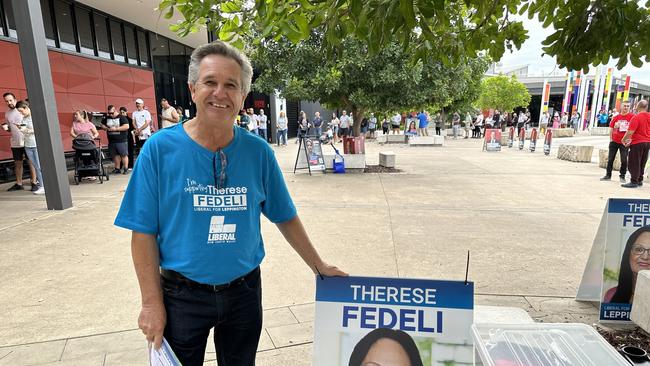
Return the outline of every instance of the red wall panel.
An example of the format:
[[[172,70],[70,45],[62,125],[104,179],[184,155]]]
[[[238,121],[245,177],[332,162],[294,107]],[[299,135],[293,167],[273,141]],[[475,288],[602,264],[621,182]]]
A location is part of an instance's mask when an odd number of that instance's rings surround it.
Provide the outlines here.
[[[49,57],[55,93],[59,123],[65,151],[71,151],[71,140],[69,133],[72,122],[72,114],[76,109],[99,112],[105,112],[108,104],[127,107],[130,113],[135,110],[135,99],[142,98],[157,122],[153,72],[151,71],[94,59],[49,50]],[[0,40],[0,90],[13,92],[19,100],[27,96],[18,44]],[[0,160],[6,160],[11,158],[10,144],[9,140],[10,134],[0,128]],[[7,108],[4,103],[0,103],[0,117],[4,124],[4,113]],[[103,146],[107,143],[105,132],[100,132]]]

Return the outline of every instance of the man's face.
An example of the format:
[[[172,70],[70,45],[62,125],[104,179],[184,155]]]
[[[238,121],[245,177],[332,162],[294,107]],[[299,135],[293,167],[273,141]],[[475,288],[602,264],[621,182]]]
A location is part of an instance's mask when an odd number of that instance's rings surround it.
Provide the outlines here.
[[[9,95],[4,98],[5,102],[9,109],[14,109],[16,104],[16,98],[11,95]]]
[[[120,110],[120,115],[127,116],[127,111],[125,110]]]
[[[241,76],[241,69],[237,62],[232,59],[219,55],[210,55],[203,58],[199,66],[199,75],[195,84],[190,84],[189,86],[192,98],[197,107],[197,114],[206,119],[215,123],[232,123],[236,118],[240,109],[243,107],[243,102],[246,96],[242,93]]]
[[[346,111],[342,111],[342,115],[344,116],[348,113]]]
[[[169,102],[166,100],[162,100],[161,103],[162,108],[166,109],[169,108]]]
[[[109,111],[107,111],[110,116],[115,117],[117,113],[116,114],[116,110],[114,107],[110,109],[107,110]]]
[[[627,103],[623,103],[622,106],[621,112],[622,114],[626,114],[629,113],[630,109],[630,103],[626,102]]]
[[[142,111],[144,106],[143,105],[142,103],[136,103],[136,108],[138,111]]]

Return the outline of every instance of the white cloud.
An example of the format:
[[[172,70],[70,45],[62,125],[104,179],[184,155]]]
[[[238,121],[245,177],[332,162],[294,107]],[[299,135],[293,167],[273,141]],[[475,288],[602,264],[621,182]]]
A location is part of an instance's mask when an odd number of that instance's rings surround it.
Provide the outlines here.
[[[559,69],[555,58],[547,55],[542,56],[542,41],[554,32],[552,26],[548,28],[544,29],[537,19],[530,20],[526,17],[517,17],[523,21],[524,26],[528,31],[529,39],[522,46],[520,50],[516,50],[511,53],[507,51],[500,61],[504,67],[518,65],[529,64],[529,75],[534,76],[548,75],[555,69]],[[650,64],[646,64],[641,68],[637,68],[629,64],[621,70],[615,69],[616,61],[610,61],[608,66],[613,67],[615,76],[619,76],[623,74],[631,75],[632,81],[650,85]],[[590,67],[590,74],[595,73],[595,67]]]

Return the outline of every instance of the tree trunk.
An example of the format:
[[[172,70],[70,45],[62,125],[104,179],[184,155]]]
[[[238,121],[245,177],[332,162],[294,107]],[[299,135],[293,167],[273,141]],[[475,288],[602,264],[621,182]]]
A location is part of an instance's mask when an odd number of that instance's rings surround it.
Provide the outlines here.
[[[360,136],[360,132],[361,122],[362,121],[365,110],[354,106],[352,106],[348,109],[352,111],[351,112],[353,116],[353,121],[354,123],[352,136]]]

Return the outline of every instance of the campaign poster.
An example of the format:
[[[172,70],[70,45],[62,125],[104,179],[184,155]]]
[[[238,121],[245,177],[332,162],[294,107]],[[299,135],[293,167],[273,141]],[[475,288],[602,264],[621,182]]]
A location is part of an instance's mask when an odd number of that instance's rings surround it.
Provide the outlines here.
[[[551,129],[547,129],[545,135],[544,142],[543,151],[545,155],[549,155],[551,150],[552,139],[553,133]]]
[[[525,137],[526,133],[524,128],[521,128],[519,132],[518,141],[518,146],[519,150],[523,150],[524,149]]]
[[[607,212],[606,241],[604,260],[600,310],[600,320],[604,322],[628,322],[633,304],[636,279],[639,270],[650,270],[650,200],[636,199],[609,199]]]
[[[536,128],[533,128],[531,131],[530,141],[529,148],[531,152],[534,152],[536,148],[536,144],[538,136],[538,133]]]
[[[465,365],[473,363],[473,345],[470,334],[470,328],[473,322],[473,298],[474,288],[472,282],[362,277],[330,277],[322,279],[317,278],[314,331],[313,366],[384,365]]]
[[[325,166],[324,159],[322,149],[320,142],[317,138],[305,138],[305,147],[308,159],[308,163],[310,167],[311,171],[325,171]]]
[[[508,147],[511,148],[513,147],[514,143],[515,129],[514,127],[510,127],[508,131]]]
[[[501,129],[485,129],[485,141],[486,151],[501,151]]]

